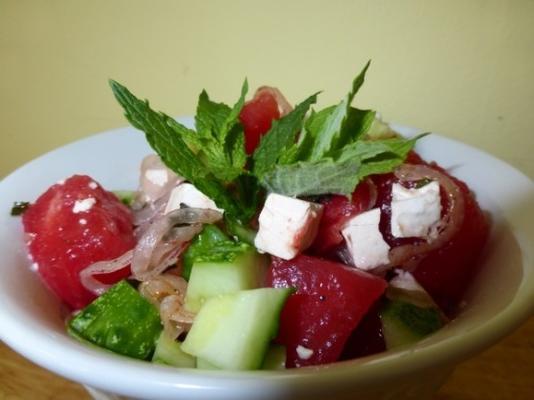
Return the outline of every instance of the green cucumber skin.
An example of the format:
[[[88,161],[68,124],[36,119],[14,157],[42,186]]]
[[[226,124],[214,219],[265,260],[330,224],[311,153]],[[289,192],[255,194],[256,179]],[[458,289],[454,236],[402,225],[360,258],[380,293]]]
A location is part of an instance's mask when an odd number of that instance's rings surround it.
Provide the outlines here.
[[[226,217],[225,222],[226,228],[229,234],[233,237],[254,247],[255,236],[256,238],[257,232],[250,228],[244,226],[237,221],[229,217]]]
[[[434,308],[423,308],[407,302],[396,300],[387,300],[380,311],[380,316],[382,323],[383,334],[387,349],[391,349],[412,344],[418,341],[441,328],[443,324],[440,311]]]
[[[218,295],[236,292],[242,290],[254,289],[260,286],[264,277],[268,262],[266,256],[260,255],[248,246],[246,251],[236,254],[233,259],[221,261],[204,261],[194,262],[185,298],[184,306],[189,311],[194,312],[198,312],[207,299]]]
[[[166,334],[166,332],[162,331],[156,345],[156,348],[151,362],[156,363],[163,364],[181,368],[196,368],[196,358],[182,351],[180,342],[174,340]]]
[[[190,245],[184,253],[182,260],[182,275],[184,279],[189,280],[193,264],[198,257],[204,254],[209,253],[211,249],[221,243],[230,241],[230,238],[225,234],[215,225],[205,225],[201,233],[195,237]]]
[[[270,342],[276,335],[278,330],[280,312],[287,298],[292,292],[293,288],[261,288],[222,295],[208,299],[197,315],[192,327],[182,346],[182,350],[219,368],[231,370],[249,370],[261,368]]]
[[[153,353],[157,340],[162,329],[158,310],[135,290],[130,284],[123,280],[119,282],[77,314],[68,324],[68,331],[72,337],[92,343],[116,353],[135,358],[145,360]]]

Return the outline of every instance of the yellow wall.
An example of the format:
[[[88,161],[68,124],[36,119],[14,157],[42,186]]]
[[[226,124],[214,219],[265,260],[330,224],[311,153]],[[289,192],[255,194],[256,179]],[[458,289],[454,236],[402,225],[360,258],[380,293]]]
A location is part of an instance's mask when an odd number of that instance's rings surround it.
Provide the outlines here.
[[[0,0],[0,177],[32,158],[55,147],[93,133],[126,124],[106,85],[109,77],[117,79],[171,115],[192,114],[199,91],[205,87],[213,97],[227,101],[236,98],[242,79],[247,75],[251,85],[270,84],[281,87],[291,101],[298,101],[315,90],[324,89],[320,104],[337,101],[346,91],[353,76],[370,57],[373,61],[366,85],[357,99],[357,106],[377,108],[387,120],[439,132],[477,146],[503,159],[534,177],[534,165],[531,154],[534,148],[534,0],[410,1],[30,1]]]

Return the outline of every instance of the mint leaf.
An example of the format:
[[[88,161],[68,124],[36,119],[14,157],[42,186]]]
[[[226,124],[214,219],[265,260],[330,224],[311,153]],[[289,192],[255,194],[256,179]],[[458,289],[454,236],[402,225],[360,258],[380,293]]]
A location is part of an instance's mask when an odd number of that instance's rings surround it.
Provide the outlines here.
[[[246,78],[242,86],[240,97],[229,113],[223,125],[222,133],[224,137],[232,130],[234,126],[238,121],[239,116],[242,109],[245,101],[245,97],[248,91],[248,82]]]
[[[134,96],[129,90],[115,81],[110,80],[110,85],[117,100],[124,109],[126,117],[134,127],[144,131],[148,142],[168,167],[191,182],[202,192],[214,201],[216,205],[235,217],[240,218],[243,214],[243,210],[231,195],[221,183],[186,144],[184,137],[188,135],[193,138],[194,133],[163,113],[156,112],[149,107],[148,101],[143,101]]]
[[[375,118],[376,112],[371,110],[362,110],[350,107],[347,118],[342,128],[342,131],[338,142],[335,148],[340,149],[346,145],[355,142],[364,136],[372,125]]]
[[[334,158],[337,160],[342,160],[356,157],[365,161],[383,153],[390,153],[401,158],[405,158],[410,150],[413,148],[417,140],[427,135],[429,133],[425,133],[410,139],[402,138],[394,138],[378,140],[361,140],[351,144],[334,153]]]
[[[271,128],[262,138],[260,144],[253,155],[254,164],[253,171],[256,176],[261,178],[265,173],[274,167],[284,153],[290,149],[295,143],[297,135],[302,129],[304,123],[304,119],[311,105],[316,102],[318,92],[308,98],[298,105],[289,113],[278,120],[273,121]]]
[[[330,158],[314,161],[301,161],[293,164],[281,165],[277,165],[270,171],[264,175],[260,182],[268,191],[290,196],[295,196],[318,195],[327,193],[331,193],[349,195],[354,189],[359,180],[358,172],[361,165],[358,159],[348,159],[343,161],[337,162]]]
[[[351,133],[347,129],[343,129],[351,109],[351,104],[356,94],[364,82],[365,74],[370,64],[369,61],[359,75],[354,79],[351,91],[346,96],[337,106],[327,113],[325,113],[325,117],[315,135],[315,142],[310,155],[310,160],[315,161],[320,159],[327,155],[332,150],[338,149],[343,142],[347,142],[346,135]]]
[[[242,87],[240,97],[232,109],[224,104],[211,101],[206,91],[202,91],[199,97],[196,118],[197,138],[187,137],[198,151],[197,156],[201,158],[215,176],[224,182],[231,182],[242,173],[246,162],[246,155],[244,147],[244,133],[238,118],[244,103],[244,98],[249,88],[246,79]]]
[[[410,139],[400,138],[396,138],[380,140],[364,140],[358,141],[344,148],[336,154],[336,159],[339,163],[349,159],[360,159],[362,164],[358,174],[359,180],[367,176],[373,174],[379,174],[391,172],[395,168],[403,163],[410,150],[412,150],[417,140],[429,134],[425,133]]]
[[[162,113],[158,113],[150,108],[148,101],[143,101],[137,98],[127,89],[117,82],[110,80],[110,84],[117,101],[121,104],[124,109],[126,117],[134,127],[145,132],[147,140],[151,146],[160,156],[166,165],[177,173],[192,181],[206,178],[206,172],[194,154],[185,143],[179,131],[190,131],[178,123],[174,124],[179,130],[178,132],[167,123],[173,119]]]
[[[248,91],[248,83],[246,79],[242,86],[240,97],[230,112],[223,126],[223,132],[225,132],[225,150],[228,155],[230,162],[234,169],[239,170],[243,170],[247,162],[247,155],[245,149],[245,140],[243,127],[239,120],[239,116],[244,105],[245,101],[245,97]]]
[[[204,89],[199,96],[196,113],[195,120],[196,131],[199,137],[203,138],[216,140],[224,135],[222,131],[228,117],[231,111],[230,107],[223,103],[217,103],[210,100],[209,96]]]

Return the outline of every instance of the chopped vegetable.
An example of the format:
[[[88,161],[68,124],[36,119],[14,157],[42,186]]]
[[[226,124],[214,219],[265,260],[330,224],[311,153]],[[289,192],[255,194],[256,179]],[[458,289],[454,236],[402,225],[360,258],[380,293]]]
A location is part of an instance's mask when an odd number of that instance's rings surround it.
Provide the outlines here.
[[[68,324],[70,334],[74,336],[85,340],[116,353],[139,359],[147,359],[153,352],[162,328],[158,312],[153,305],[145,299],[126,281],[121,281],[75,316]]]
[[[258,288],[262,283],[268,261],[265,261],[265,257],[257,253],[254,248],[244,243],[224,242],[217,243],[212,247],[207,248],[207,253],[197,254],[193,264],[184,304],[187,311],[198,312],[207,300],[218,295],[250,289]]]
[[[300,255],[289,261],[274,259],[268,273],[267,282],[274,287],[296,287],[297,291],[290,296],[281,314],[280,331],[277,341],[287,347],[286,368],[296,367],[334,362],[338,359],[349,336],[372,305],[383,293],[387,285],[385,281],[378,277],[338,263],[304,255]],[[305,358],[300,357],[297,351],[298,346],[304,346],[313,351],[312,356]]]
[[[233,245],[228,236],[221,231],[217,226],[209,224],[211,225],[205,225],[201,233],[195,237],[195,238],[184,253],[182,260],[183,260],[182,267],[182,276],[187,280],[189,280],[192,267],[195,261],[209,253],[211,249],[219,244],[226,244],[231,248]]]
[[[183,368],[195,368],[196,364],[196,358],[184,352],[181,348],[181,343],[169,337],[166,332],[162,331],[157,342],[154,354],[153,353],[152,362]]]
[[[418,341],[442,327],[443,323],[440,314],[439,310],[429,307],[423,308],[407,302],[387,300],[380,313],[380,317],[382,321],[382,329],[387,348],[389,349],[413,343]]]
[[[277,335],[280,312],[292,288],[261,288],[252,290],[241,291],[210,298],[204,305],[197,316],[193,325],[182,346],[184,351],[208,362],[219,368],[238,370],[261,368],[269,343]]]
[[[22,216],[24,230],[30,236],[29,250],[39,274],[56,295],[74,309],[79,309],[90,303],[97,296],[82,285],[79,274],[82,270],[99,261],[113,260],[133,248],[135,244],[133,229],[133,218],[130,210],[120,202],[114,194],[106,191],[90,177],[75,175],[51,187],[35,201]],[[130,275],[130,268],[126,265],[117,271],[106,274],[94,274],[95,279],[107,284],[113,284]]]

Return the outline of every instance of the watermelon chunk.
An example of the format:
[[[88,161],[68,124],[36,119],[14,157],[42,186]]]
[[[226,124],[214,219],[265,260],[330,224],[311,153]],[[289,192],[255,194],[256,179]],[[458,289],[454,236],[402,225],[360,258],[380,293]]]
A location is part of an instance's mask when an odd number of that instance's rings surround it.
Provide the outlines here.
[[[113,194],[105,190],[89,176],[75,175],[63,182],[55,184],[37,199],[23,215],[23,227],[29,238],[28,245],[30,255],[37,266],[39,275],[55,294],[73,309],[83,308],[97,297],[80,283],[79,272],[94,262],[113,259],[132,249],[136,242],[133,233],[133,218],[129,209]],[[115,283],[131,274],[128,266],[114,273],[95,275],[96,279],[109,284]]]
[[[369,309],[383,293],[387,285],[383,279],[339,263],[304,255],[300,255],[290,261],[274,258],[268,272],[267,283],[273,287],[294,287],[297,291],[289,297],[281,313],[280,328],[277,341],[287,348],[286,368],[332,363],[338,360],[349,337]]]
[[[272,121],[281,117],[277,101],[271,90],[258,90],[253,99],[249,101],[243,106],[239,118],[244,128],[245,140],[245,149],[248,154],[252,154],[260,142],[261,137],[268,132],[271,127]]]

